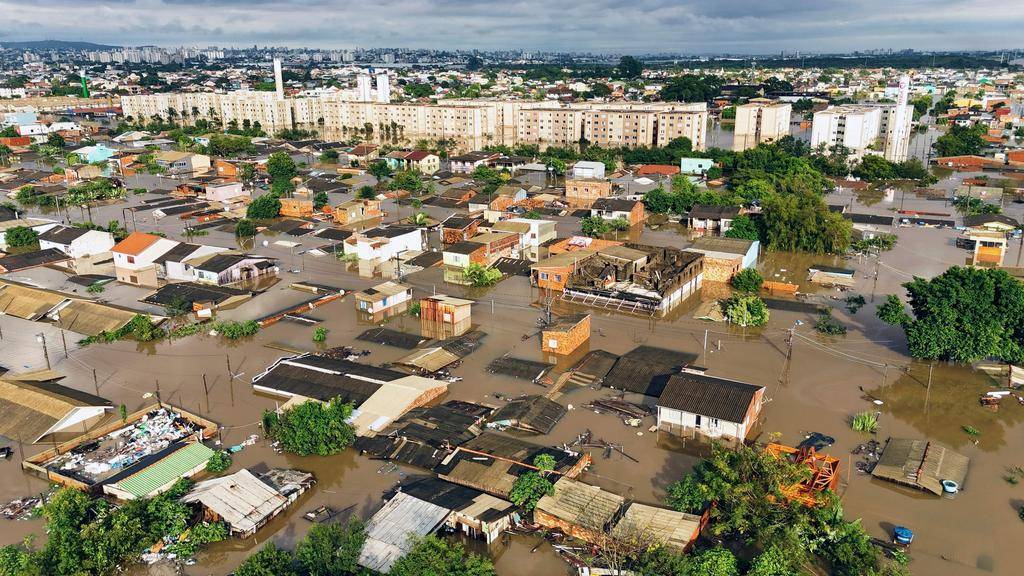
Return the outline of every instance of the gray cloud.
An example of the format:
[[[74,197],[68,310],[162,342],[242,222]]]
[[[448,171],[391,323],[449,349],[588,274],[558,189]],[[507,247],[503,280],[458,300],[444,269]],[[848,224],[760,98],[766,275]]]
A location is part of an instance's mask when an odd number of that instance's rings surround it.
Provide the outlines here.
[[[870,48],[969,49],[1003,49],[1017,42],[1024,19],[1024,2],[997,0],[851,0],[841,1],[767,0],[581,0],[571,3],[542,0],[513,0],[498,3],[484,0],[381,0],[364,4],[338,0],[33,0],[0,0],[0,14],[5,14],[0,36],[12,41],[52,38],[130,45],[241,45],[264,44],[321,47],[389,46],[402,47],[554,50],[607,52],[762,53],[784,50],[835,51]]]

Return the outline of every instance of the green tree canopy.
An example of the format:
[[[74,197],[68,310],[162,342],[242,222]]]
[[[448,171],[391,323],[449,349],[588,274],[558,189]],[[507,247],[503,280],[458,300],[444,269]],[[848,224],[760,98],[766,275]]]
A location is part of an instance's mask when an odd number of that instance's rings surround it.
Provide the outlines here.
[[[728,299],[725,303],[724,308],[725,315],[729,322],[741,326],[763,326],[768,322],[770,315],[769,311],[763,300],[756,296],[739,296]]]
[[[732,287],[741,292],[751,293],[755,294],[759,292],[763,282],[763,278],[757,270],[753,268],[745,268],[735,275],[731,281]]]
[[[757,226],[749,215],[744,214],[740,214],[733,219],[731,227],[724,233],[724,237],[751,240],[759,240],[759,232]]]
[[[361,520],[354,518],[344,525],[334,523],[313,525],[305,537],[296,547],[295,556],[304,576],[342,576],[359,574],[361,570],[357,562],[366,537],[365,526]]]
[[[769,195],[762,201],[763,213],[762,217],[765,243],[768,249],[819,253],[842,253],[849,247],[852,225],[839,214],[830,211],[820,194],[805,186],[799,185],[791,188],[788,193],[777,193]]]
[[[38,245],[38,234],[33,228],[22,226],[16,226],[6,230],[5,235],[5,242],[9,248],[17,248]]]
[[[986,125],[978,124],[970,127],[955,125],[951,126],[948,132],[937,139],[932,145],[939,157],[969,155],[978,155],[985,146],[985,141],[983,137],[987,132]]]
[[[304,456],[316,454],[322,456],[326,456],[338,453],[352,444],[355,438],[354,428],[348,422],[353,410],[352,404],[344,402],[338,397],[327,403],[311,400],[289,409],[284,410],[279,414],[273,411],[265,411],[263,417],[264,430],[268,436],[279,442],[285,450]]]
[[[280,214],[281,206],[281,201],[275,194],[265,194],[252,200],[247,209],[246,215],[247,219],[266,219],[275,218]]]
[[[916,358],[949,360],[960,363],[970,363],[980,359],[993,358],[1012,363],[1024,362],[1024,286],[1003,270],[966,267],[953,267],[931,280],[917,278],[905,284],[914,318],[909,319],[897,297],[890,297],[878,310],[879,317],[888,322],[903,325],[911,354]]]
[[[394,563],[389,573],[392,576],[495,576],[494,566],[488,558],[468,551],[460,543],[430,535],[416,541],[409,553]]]
[[[293,160],[287,153],[278,151],[271,154],[268,159],[266,165],[266,170],[272,181],[283,180],[289,180],[297,175],[297,168]]]

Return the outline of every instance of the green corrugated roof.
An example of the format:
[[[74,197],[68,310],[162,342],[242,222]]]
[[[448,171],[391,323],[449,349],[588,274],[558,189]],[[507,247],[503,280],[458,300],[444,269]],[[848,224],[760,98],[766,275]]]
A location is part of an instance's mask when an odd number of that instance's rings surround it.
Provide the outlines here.
[[[139,499],[145,497],[164,486],[172,483],[187,473],[209,460],[215,451],[199,442],[189,444],[159,461],[132,475],[116,483],[117,487],[132,494]]]

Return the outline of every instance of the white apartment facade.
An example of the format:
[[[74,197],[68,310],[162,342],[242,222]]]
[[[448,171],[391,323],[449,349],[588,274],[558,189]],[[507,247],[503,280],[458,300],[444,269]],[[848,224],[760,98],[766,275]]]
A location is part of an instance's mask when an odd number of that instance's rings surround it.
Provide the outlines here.
[[[733,147],[733,151],[741,151],[755,147],[762,142],[767,143],[775,141],[790,134],[790,126],[792,105],[788,103],[764,102],[751,102],[736,107],[735,125]]]
[[[815,148],[824,145],[827,150],[837,146],[842,146],[848,149],[853,157],[861,158],[872,149],[881,154],[884,144],[881,131],[881,108],[867,105],[842,105],[831,106],[814,114],[811,138],[811,147]]]
[[[386,126],[395,127],[400,136],[476,142],[482,145],[526,143],[565,145],[577,143],[582,137],[595,144],[611,146],[643,146],[664,145],[676,138],[688,137],[696,150],[705,149],[708,113],[705,103],[574,103],[480,100],[449,100],[434,104],[352,101],[339,94],[320,94],[303,97],[279,99],[274,92],[239,91],[227,93],[156,94],[123,96],[121,102],[125,116],[140,119],[167,117],[170,109],[185,123],[199,119],[259,123],[268,131],[297,125],[308,125],[336,131],[372,127],[375,132]]]

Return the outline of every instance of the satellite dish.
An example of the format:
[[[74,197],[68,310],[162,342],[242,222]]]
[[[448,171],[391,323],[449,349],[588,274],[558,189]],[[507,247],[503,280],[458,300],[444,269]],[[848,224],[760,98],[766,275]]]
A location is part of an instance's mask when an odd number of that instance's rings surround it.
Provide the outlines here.
[[[264,240],[263,239],[262,244],[264,247],[268,247],[269,245],[269,244],[268,240]]]

